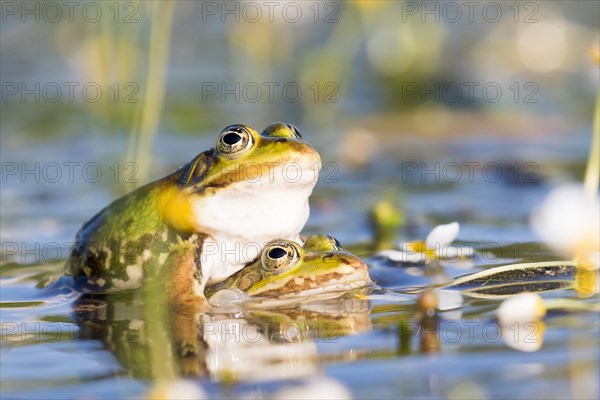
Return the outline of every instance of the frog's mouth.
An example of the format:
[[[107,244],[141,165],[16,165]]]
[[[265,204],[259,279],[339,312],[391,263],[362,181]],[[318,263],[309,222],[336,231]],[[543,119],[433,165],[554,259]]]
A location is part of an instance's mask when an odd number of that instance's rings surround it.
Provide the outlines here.
[[[338,298],[354,290],[371,286],[372,284],[366,265],[363,265],[352,272],[335,279],[324,275],[321,279],[325,283],[305,289],[302,288],[300,283],[294,283],[288,287],[286,284],[281,284],[276,287],[271,287],[266,290],[252,290],[242,291],[234,285],[226,286],[209,295],[209,302],[218,304],[223,303],[243,303],[251,307],[266,308],[273,308],[295,306],[299,304],[319,302]],[[298,278],[292,278],[288,283]]]
[[[295,298],[299,297],[304,298],[319,298],[320,300],[326,298],[337,298],[352,290],[364,287],[369,285],[372,283],[370,279],[368,280],[358,280],[351,283],[334,283],[317,288],[306,290],[296,293],[287,293],[277,296],[276,298],[281,300]]]
[[[300,297],[309,297],[326,294],[337,294],[338,297],[351,290],[370,285],[372,282],[368,274],[367,268],[363,263],[363,268],[356,268],[353,272],[346,274],[342,274],[338,272],[334,272],[324,275],[316,280],[300,277],[291,279],[275,288],[271,288],[267,285],[260,289],[266,289],[259,292],[253,293],[249,291],[249,296],[264,297],[270,297],[280,299],[284,299]]]
[[[306,290],[296,293],[284,293],[278,296],[270,297],[264,295],[258,295],[246,298],[244,303],[255,308],[268,308],[295,307],[303,304],[321,302],[339,298],[354,290],[367,287],[373,284],[369,277],[364,280],[355,280],[353,283],[337,284],[332,283],[318,288]]]

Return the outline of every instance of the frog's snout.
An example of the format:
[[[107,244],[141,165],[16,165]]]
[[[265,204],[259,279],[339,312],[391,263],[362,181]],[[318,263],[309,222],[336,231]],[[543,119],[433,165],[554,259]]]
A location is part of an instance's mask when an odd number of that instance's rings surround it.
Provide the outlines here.
[[[349,253],[343,253],[338,257],[340,257],[340,261],[345,264],[349,265],[358,270],[358,269],[362,269],[366,270],[367,266],[362,259],[357,256],[354,255]]]
[[[344,253],[340,255],[340,262],[351,267],[351,271],[348,275],[352,276],[352,281],[363,281],[370,284],[371,280],[368,273],[368,267],[361,258],[355,255],[348,253]]]

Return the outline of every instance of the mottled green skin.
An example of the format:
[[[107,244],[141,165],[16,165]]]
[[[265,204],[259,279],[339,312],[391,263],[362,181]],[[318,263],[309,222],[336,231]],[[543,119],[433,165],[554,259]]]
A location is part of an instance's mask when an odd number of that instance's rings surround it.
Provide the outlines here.
[[[169,198],[184,185],[196,159],[177,171],[159,180],[139,188],[113,202],[84,224],[76,236],[75,243],[66,267],[67,274],[77,276],[86,275],[88,288],[99,290],[110,290],[115,288],[115,283],[128,282],[130,278],[127,273],[127,267],[132,265],[141,268],[145,276],[152,276],[158,273],[158,266],[164,263],[178,237],[187,239],[191,234],[173,229],[163,219],[162,211]],[[144,250],[150,251],[149,257],[144,255]],[[123,283],[121,288],[131,288],[127,284]],[[121,280],[113,283],[114,279]]]
[[[307,238],[303,247],[293,241],[276,240],[266,245],[263,251],[262,256],[224,281],[207,287],[205,292],[208,298],[221,289],[238,289],[251,296],[257,296],[276,297],[286,295],[300,294],[307,291],[314,290],[322,292],[348,290],[371,283],[368,273],[368,268],[360,258],[342,249],[334,237],[319,235],[314,235]],[[274,247],[282,245],[294,246],[298,259],[280,269],[275,270],[265,265],[262,260],[267,252]]]
[[[301,139],[296,129],[288,125],[278,123],[270,126],[260,134],[251,128],[243,125],[252,135],[255,144],[248,152],[233,158],[213,149],[201,153],[190,162],[171,174],[137,189],[111,203],[83,225],[77,234],[66,268],[66,274],[83,278],[86,289],[97,291],[111,291],[138,288],[145,278],[157,276],[175,249],[184,247],[188,251],[196,253],[194,258],[198,271],[193,276],[199,280],[202,274],[199,254],[204,233],[196,231],[188,224],[179,223],[166,215],[167,207],[176,199],[184,197],[192,199],[226,189],[232,184],[246,178],[244,167],[251,165],[255,174],[258,168],[262,177],[267,175],[274,163],[295,161],[305,156],[318,157],[318,153]]]

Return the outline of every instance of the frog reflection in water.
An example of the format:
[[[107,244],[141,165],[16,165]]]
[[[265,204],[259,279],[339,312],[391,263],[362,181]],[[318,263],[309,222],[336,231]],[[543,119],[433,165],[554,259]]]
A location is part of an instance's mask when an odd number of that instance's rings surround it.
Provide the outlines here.
[[[66,267],[67,274],[82,278],[86,290],[96,292],[109,292],[140,287],[144,279],[156,277],[162,269],[181,272],[192,281],[177,283],[191,288],[202,300],[204,285],[224,280],[255,258],[263,244],[276,238],[297,240],[309,214],[308,199],[317,180],[320,167],[320,157],[316,150],[303,140],[295,127],[277,122],[260,133],[245,125],[235,125],[225,128],[219,136],[215,148],[201,153],[190,162],[168,176],[144,186],[118,199],[102,210],[80,229]],[[287,176],[291,165],[296,170],[292,179]]]
[[[228,313],[202,313],[170,312],[167,320],[157,319],[152,312],[144,309],[152,306],[138,298],[120,295],[101,295],[90,293],[79,296],[74,312],[79,339],[100,341],[107,350],[114,354],[129,375],[138,378],[165,377],[152,368],[153,355],[160,354],[158,363],[172,363],[177,375],[211,376],[217,379],[234,375],[237,380],[251,379],[248,375],[270,380],[318,372],[315,338],[330,340],[336,337],[355,334],[371,330],[370,301],[352,297],[343,297],[321,301],[291,309],[246,309],[242,312]],[[154,331],[172,339],[166,346],[151,350],[156,344],[150,338]],[[348,352],[348,359],[352,359],[352,348]]]

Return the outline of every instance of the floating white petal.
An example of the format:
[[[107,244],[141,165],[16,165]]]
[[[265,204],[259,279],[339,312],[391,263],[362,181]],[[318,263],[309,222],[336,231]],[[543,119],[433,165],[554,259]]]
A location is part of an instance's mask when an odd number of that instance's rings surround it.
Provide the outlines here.
[[[441,225],[436,226],[428,235],[426,239],[426,248],[429,250],[436,250],[443,249],[457,238],[460,229],[459,222],[454,222],[449,224]]]
[[[502,302],[497,311],[497,318],[501,325],[506,326],[510,326],[516,323],[525,323],[539,320],[541,318],[545,315],[546,311],[542,299],[538,294],[532,293],[523,293],[507,299]]]
[[[531,352],[539,350],[542,346],[545,327],[545,323],[540,319],[547,313],[542,299],[538,294],[530,293],[522,293],[503,301],[497,311],[497,318],[500,323],[502,336],[504,343],[508,346],[517,350],[525,352]]]
[[[528,322],[514,323],[509,326],[502,326],[501,329],[502,338],[505,344],[513,349],[525,352],[533,352],[538,350],[542,347],[545,330],[545,325],[543,321],[532,321]]]

